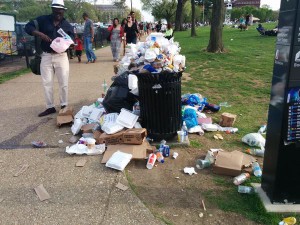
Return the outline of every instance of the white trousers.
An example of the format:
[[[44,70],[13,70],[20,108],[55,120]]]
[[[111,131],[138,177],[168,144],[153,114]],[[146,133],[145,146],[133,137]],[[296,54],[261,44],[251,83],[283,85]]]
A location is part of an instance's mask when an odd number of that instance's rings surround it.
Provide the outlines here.
[[[54,99],[53,95],[54,81],[54,76],[55,74],[58,80],[59,86],[60,105],[68,105],[68,90],[69,68],[69,62],[68,57],[66,52],[59,54],[44,53],[42,54],[41,65],[40,64],[42,82],[44,89],[46,104],[46,108],[50,108],[54,107]]]

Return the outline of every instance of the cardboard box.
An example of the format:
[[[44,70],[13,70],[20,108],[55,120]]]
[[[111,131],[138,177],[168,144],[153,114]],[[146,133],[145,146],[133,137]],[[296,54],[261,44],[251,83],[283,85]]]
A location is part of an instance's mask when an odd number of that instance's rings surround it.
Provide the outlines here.
[[[93,133],[93,131],[94,127],[98,124],[92,123],[94,124],[87,124],[82,126],[81,129],[83,133]]]
[[[233,127],[235,121],[237,116],[233,114],[229,113],[225,113],[227,112],[221,114],[220,126],[225,127]]]
[[[217,156],[216,159],[215,164],[213,167],[213,172],[217,174],[233,176],[237,176],[237,175],[241,174],[243,168],[251,165],[252,162],[257,161],[251,156],[238,151],[228,152],[220,151]]]
[[[104,142],[104,140],[99,137],[103,134],[103,133],[98,130],[94,130],[96,131],[93,131],[94,139],[96,140],[96,144],[103,144]]]
[[[103,141],[101,142],[104,143],[108,145],[114,145],[123,143],[123,133],[126,131],[124,130],[121,131],[114,134],[109,134],[111,135],[104,133],[102,133],[99,138],[99,141]]]
[[[108,146],[103,156],[101,163],[106,163],[112,155],[114,153],[118,151],[118,150],[122,152],[131,154],[133,155],[132,159],[145,159],[147,155],[147,150],[152,150],[152,146],[150,145],[148,141],[144,141],[141,145],[128,145],[124,144],[118,145],[112,145]]]
[[[147,130],[144,128],[132,128],[134,129],[129,129],[124,132],[123,135],[123,143],[126,144],[134,144],[138,145],[142,144],[147,135]]]
[[[66,107],[65,108],[60,110],[57,117],[57,126],[62,126],[60,125],[67,124],[73,122],[74,116],[73,117],[74,111],[75,110],[71,107],[68,106]]]

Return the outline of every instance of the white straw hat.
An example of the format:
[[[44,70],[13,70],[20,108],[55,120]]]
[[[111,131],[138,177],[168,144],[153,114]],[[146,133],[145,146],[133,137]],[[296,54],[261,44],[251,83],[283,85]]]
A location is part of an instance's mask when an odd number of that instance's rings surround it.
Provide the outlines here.
[[[65,8],[64,4],[64,0],[53,0],[52,3],[51,7],[54,8],[66,9],[68,8]]]

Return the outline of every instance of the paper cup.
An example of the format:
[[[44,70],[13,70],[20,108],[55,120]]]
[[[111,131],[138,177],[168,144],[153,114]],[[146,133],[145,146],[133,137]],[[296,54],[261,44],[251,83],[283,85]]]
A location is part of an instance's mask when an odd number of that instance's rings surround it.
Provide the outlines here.
[[[178,153],[176,152],[173,153],[173,157],[175,160],[178,156]]]
[[[95,148],[95,144],[96,140],[92,138],[87,138],[86,141],[88,149],[94,149]]]

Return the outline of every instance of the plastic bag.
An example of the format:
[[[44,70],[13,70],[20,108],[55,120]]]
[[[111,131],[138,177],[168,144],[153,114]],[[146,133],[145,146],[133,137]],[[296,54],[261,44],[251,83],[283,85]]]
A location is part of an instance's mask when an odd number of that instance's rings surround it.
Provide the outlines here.
[[[65,39],[61,37],[58,37],[54,39],[50,45],[50,46],[54,51],[58,53],[62,53],[66,51],[70,46],[70,45],[74,43],[71,39]]]
[[[242,142],[243,142],[249,145],[250,146],[256,146],[262,148],[260,149],[264,149],[265,145],[265,139],[261,134],[257,133],[251,133],[246,135],[242,138]]]
[[[194,109],[188,108],[184,111],[183,119],[186,123],[187,128],[189,129],[198,125],[197,117],[196,112]]]
[[[156,58],[157,55],[156,54],[154,51],[155,50],[149,49],[147,49],[145,53],[145,60],[149,62],[153,62]]]

